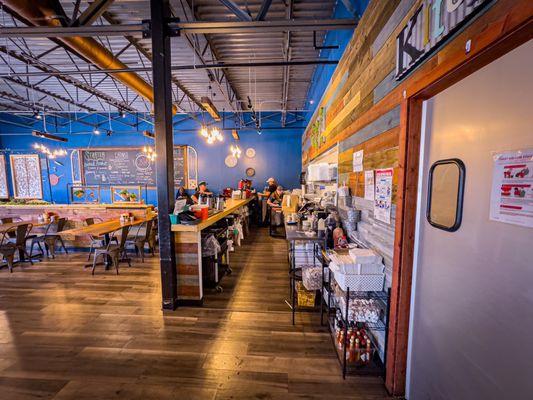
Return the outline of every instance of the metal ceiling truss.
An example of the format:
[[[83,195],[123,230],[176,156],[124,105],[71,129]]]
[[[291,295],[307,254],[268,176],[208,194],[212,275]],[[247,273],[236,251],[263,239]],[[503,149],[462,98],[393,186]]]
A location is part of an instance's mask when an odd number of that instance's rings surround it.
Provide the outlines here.
[[[267,14],[272,2],[272,0],[263,0],[259,11],[255,19],[257,21],[261,21],[265,19],[266,15]]]
[[[210,81],[214,82],[217,86],[230,105],[233,111],[237,112],[241,110],[238,94],[233,85],[228,78],[224,70],[219,71],[217,70],[213,71],[209,68],[204,58],[208,56],[211,60],[211,64],[217,63],[218,57],[216,50],[210,41],[208,37],[202,34],[194,35],[195,43],[193,43],[189,35],[185,35],[187,41],[207,71]],[[193,20],[197,20],[197,16],[191,3],[187,0],[187,10],[183,0],[181,0],[182,11],[187,19],[192,18]],[[204,44],[200,43],[200,39],[203,39]],[[201,52],[200,49],[203,45],[203,49]]]
[[[142,46],[138,39],[129,35],[123,37],[131,44],[135,47],[137,51],[141,54],[148,60],[152,63],[152,54]],[[200,101],[189,91],[184,86],[177,78],[173,77],[172,81],[176,86],[180,90],[195,104],[199,107],[202,108]],[[120,22],[111,16],[108,12],[104,12],[102,16],[105,20],[113,26],[120,26]],[[178,102],[177,106],[183,111],[185,112],[184,108],[180,107],[181,102]],[[146,70],[151,72],[151,66]],[[139,56],[140,60],[142,58]]]
[[[39,70],[42,72],[53,74],[58,79],[96,96],[102,99],[107,103],[116,107],[117,108],[129,111],[135,111],[132,107],[118,100],[71,76],[43,62],[37,58],[24,53],[18,53],[10,49],[7,49],[4,45],[0,45],[0,52],[7,54],[8,56]]]
[[[71,20],[70,26],[86,26],[90,25],[98,19],[106,10],[113,2],[115,0],[95,0],[84,10],[80,16],[75,19]],[[78,11],[79,9],[79,2],[78,4]]]
[[[249,13],[246,12],[241,9],[234,1],[230,0],[219,0],[220,4],[221,3],[227,8],[234,13],[237,18],[242,21],[252,21],[252,18]]]
[[[281,107],[282,111],[281,116],[281,124],[284,128],[286,121],[287,105],[288,101],[290,80],[290,66],[288,65],[283,67],[282,97],[282,103]],[[285,41],[283,50],[284,56],[286,62],[291,62],[291,56],[292,51],[291,46],[291,31],[287,31],[284,39]],[[286,0],[286,17],[289,21],[293,19],[293,0]]]
[[[172,22],[168,24],[169,28],[181,34],[213,34],[218,33],[222,34],[243,33],[267,33],[292,31],[305,32],[352,29],[356,26],[354,19],[299,19],[301,20],[245,21],[230,22],[222,21],[200,22]],[[149,27],[148,23],[138,24],[104,25],[92,26],[66,27],[31,26],[27,27],[0,27],[0,37],[18,38],[33,37],[83,37],[112,36],[149,36]]]

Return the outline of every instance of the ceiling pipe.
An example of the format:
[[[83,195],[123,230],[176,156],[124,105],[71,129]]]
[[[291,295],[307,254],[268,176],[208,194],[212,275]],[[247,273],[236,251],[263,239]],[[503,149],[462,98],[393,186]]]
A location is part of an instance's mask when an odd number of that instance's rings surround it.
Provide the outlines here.
[[[58,0],[2,0],[3,4],[30,23],[36,26],[60,27],[66,26],[69,20]],[[117,58],[107,49],[101,45],[94,39],[90,37],[84,37],[74,36],[72,37],[62,37],[56,38],[60,41],[68,48],[76,52],[101,69],[108,71],[111,70],[124,70],[129,68]],[[153,87],[149,84],[137,74],[133,72],[109,72],[109,74],[153,104],[154,98]],[[173,113],[177,113],[177,107],[173,104]]]

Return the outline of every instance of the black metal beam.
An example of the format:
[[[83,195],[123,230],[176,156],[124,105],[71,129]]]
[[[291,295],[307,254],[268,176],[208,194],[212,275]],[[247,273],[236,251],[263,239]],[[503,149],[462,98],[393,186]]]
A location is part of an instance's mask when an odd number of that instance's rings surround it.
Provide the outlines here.
[[[299,19],[289,21],[285,20],[265,21],[240,21],[230,22],[224,21],[196,22],[170,22],[168,27],[182,34],[188,34],[241,33],[264,33],[294,31],[319,31],[353,29],[356,25],[356,19]],[[69,27],[43,27],[39,26],[23,27],[0,27],[0,37],[4,38],[15,37],[77,37],[120,36],[141,36],[148,31],[148,24],[122,24],[118,25],[108,25]]]
[[[158,155],[156,162],[156,169],[158,212],[159,250],[162,288],[162,308],[174,310],[177,306],[177,273],[174,240],[174,236],[171,230],[169,215],[173,212],[174,204],[174,184],[172,106],[172,78],[170,66],[171,58],[170,39],[165,21],[171,17],[169,0],[150,0],[151,16],[151,32],[153,59],[152,63],[154,87],[154,108],[155,148]]]
[[[88,26],[93,24],[106,10],[113,2],[115,0],[95,0],[87,7],[77,19],[70,24],[72,26]]]
[[[291,66],[314,65],[334,65],[338,64],[339,60],[331,60],[320,59],[316,60],[277,61],[254,62],[232,63],[201,64],[170,66],[172,71],[186,70],[205,69],[245,68],[259,68],[268,67]],[[47,71],[23,73],[17,73],[18,77],[57,75],[84,75],[99,74],[113,72],[151,72],[153,68],[145,67],[132,67],[134,68],[107,70],[94,69],[82,70],[69,70],[60,72],[56,71],[47,72]],[[12,76],[12,74],[0,74],[0,77],[8,76]]]
[[[132,36],[126,35],[125,39],[130,43],[148,60],[152,63],[152,54],[142,46],[141,42],[136,38]],[[173,77],[172,81],[189,99],[201,108],[201,103],[177,78]],[[113,25],[120,25],[120,22],[118,21],[112,16],[108,12],[104,12],[103,17],[106,21]],[[185,110],[178,105],[178,106],[182,111],[186,111]],[[151,71],[151,67],[146,70]]]
[[[264,20],[267,14],[272,2],[272,0],[263,0],[259,11],[255,19],[255,20],[260,21]]]
[[[219,0],[220,4],[221,3],[227,8],[235,14],[239,20],[244,21],[252,21],[252,17],[247,13],[240,8],[234,1],[230,0]]]

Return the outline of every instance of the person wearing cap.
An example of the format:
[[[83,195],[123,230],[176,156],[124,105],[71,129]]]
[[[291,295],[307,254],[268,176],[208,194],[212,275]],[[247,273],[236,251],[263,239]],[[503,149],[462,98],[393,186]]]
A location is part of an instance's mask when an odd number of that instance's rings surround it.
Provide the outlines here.
[[[267,196],[269,196],[275,192],[278,185],[276,179],[272,177],[270,177],[267,181],[268,187],[267,192],[268,192]]]
[[[206,181],[200,181],[195,192],[191,197],[195,204],[199,204],[199,199],[201,195],[212,195],[212,192],[207,191],[207,185]]]
[[[266,204],[270,207],[271,227],[272,228],[283,225],[283,219],[282,206],[284,191],[282,185],[277,185],[276,189],[269,197]]]

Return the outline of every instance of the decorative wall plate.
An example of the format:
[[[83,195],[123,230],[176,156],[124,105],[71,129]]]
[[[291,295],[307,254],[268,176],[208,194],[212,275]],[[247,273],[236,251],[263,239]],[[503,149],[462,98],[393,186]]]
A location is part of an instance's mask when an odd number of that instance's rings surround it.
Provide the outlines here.
[[[253,177],[255,174],[255,169],[250,167],[246,169],[246,175],[249,177]]]
[[[225,159],[225,165],[230,168],[232,168],[236,166],[238,161],[237,158],[232,155],[228,155]]]
[[[245,153],[248,158],[253,158],[255,156],[256,152],[254,148],[248,148]]]

